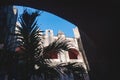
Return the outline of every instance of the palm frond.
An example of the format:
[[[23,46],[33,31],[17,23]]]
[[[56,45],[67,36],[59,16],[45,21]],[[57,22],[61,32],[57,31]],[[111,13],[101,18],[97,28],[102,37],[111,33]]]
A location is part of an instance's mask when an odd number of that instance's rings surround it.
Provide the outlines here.
[[[71,48],[71,45],[73,46],[71,43],[70,45],[70,41],[61,37],[59,37],[59,38],[48,45],[49,46],[43,47],[43,51],[40,55],[38,59],[38,64],[42,64],[46,63],[50,64],[51,63],[50,56],[48,56],[52,54],[51,53],[59,54],[60,53],[64,50],[67,51]],[[47,58],[47,59],[46,60],[46,58]]]
[[[69,42],[71,42],[67,40],[62,38],[58,38],[58,39],[51,43],[47,46],[44,48],[43,54],[45,54],[56,51],[58,52],[63,50],[67,51],[70,47],[68,46],[70,45]]]

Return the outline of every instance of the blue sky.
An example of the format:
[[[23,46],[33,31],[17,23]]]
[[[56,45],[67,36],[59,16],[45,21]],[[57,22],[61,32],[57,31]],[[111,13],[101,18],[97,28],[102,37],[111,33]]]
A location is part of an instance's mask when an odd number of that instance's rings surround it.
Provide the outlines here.
[[[53,14],[42,10],[39,11],[42,12],[41,15],[36,19],[38,20],[37,23],[40,27],[41,30],[45,31],[47,29],[52,29],[54,31],[54,35],[57,35],[58,31],[60,31],[64,32],[64,34],[68,37],[74,37],[74,34],[72,29],[76,27],[76,26],[68,21]],[[18,10],[18,16],[20,13],[21,15],[25,7],[26,8],[27,8],[31,10],[31,11],[35,11],[35,9],[26,7],[16,6],[16,7]]]

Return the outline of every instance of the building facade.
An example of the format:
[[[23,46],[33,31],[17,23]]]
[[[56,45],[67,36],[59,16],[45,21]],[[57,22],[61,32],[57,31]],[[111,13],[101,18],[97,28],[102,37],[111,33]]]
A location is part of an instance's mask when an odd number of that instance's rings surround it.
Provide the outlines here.
[[[56,35],[55,36],[53,30],[47,29],[45,32],[44,37],[43,35],[44,41],[43,39],[44,46],[47,46],[51,43],[56,40],[60,37],[65,38],[63,39],[69,40],[71,45],[72,45],[70,49],[68,50],[70,51],[64,51],[64,50],[59,54],[54,53],[49,56],[51,61],[53,62],[53,66],[54,65],[62,63],[72,63],[77,62],[83,65],[86,70],[87,68],[87,67],[85,63],[85,61],[83,57],[82,51],[80,49],[79,44],[80,44],[77,39],[81,37],[80,36],[79,32],[77,33],[76,31],[78,30],[77,27],[73,29],[74,35],[74,37],[66,37],[64,33],[60,31],[60,32]]]

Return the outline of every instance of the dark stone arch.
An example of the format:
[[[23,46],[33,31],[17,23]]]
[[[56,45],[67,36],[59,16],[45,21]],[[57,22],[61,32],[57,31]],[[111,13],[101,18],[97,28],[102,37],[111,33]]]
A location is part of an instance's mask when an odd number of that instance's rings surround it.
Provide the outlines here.
[[[100,3],[87,2],[69,1],[59,1],[55,0],[51,1],[47,0],[46,1],[36,0],[23,0],[25,1],[19,0],[8,0],[8,2],[4,2],[4,1],[0,3],[1,4],[7,4],[5,5],[11,4],[27,6],[35,8],[44,10],[50,12],[67,20],[78,26],[79,29],[85,33],[80,33],[83,35],[81,35],[83,43],[84,48],[86,52],[86,55],[90,64],[91,68],[90,74],[91,78],[91,80],[108,80],[108,79],[110,75],[110,69],[112,64],[109,61],[111,60],[110,56],[111,58],[113,55],[110,49],[114,49],[110,46],[114,46],[112,41],[111,40],[112,36],[113,38],[113,33],[111,36],[112,29],[114,29],[113,27],[111,30],[112,22],[112,6],[114,6],[110,3],[106,5],[105,1]],[[90,40],[90,43],[89,44],[88,38],[92,40],[97,48],[97,52],[95,51],[94,53],[94,48]],[[115,19],[116,16],[114,14],[113,18]],[[95,59],[97,60],[93,60],[93,58]]]

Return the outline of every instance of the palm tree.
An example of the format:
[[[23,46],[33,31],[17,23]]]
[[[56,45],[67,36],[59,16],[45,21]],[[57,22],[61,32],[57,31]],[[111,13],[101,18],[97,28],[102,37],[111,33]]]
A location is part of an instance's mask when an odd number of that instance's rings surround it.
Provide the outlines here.
[[[42,52],[43,47],[42,42],[43,44],[42,39],[42,37],[41,32],[39,28],[39,26],[37,26],[37,19],[36,21],[37,16],[39,16],[40,15],[38,11],[35,12],[30,14],[27,10],[26,8],[23,13],[20,17],[20,20],[19,20],[22,27],[19,27],[20,32],[20,36],[18,36],[19,38],[17,39],[20,39],[21,37],[22,42],[21,40],[20,46],[23,46],[26,52],[27,56],[29,56],[30,59],[31,57],[32,59],[33,55],[36,60],[38,57]]]
[[[13,33],[11,34],[16,36],[15,37],[16,41],[11,42],[11,46],[13,42],[17,44],[16,50],[15,48],[16,56],[18,56],[19,62],[21,64],[17,66],[25,65],[24,66],[22,70],[20,69],[19,72],[20,73],[23,75],[19,76],[21,80],[25,79],[26,76],[33,74],[33,70],[35,71],[35,75],[41,76],[43,78],[41,79],[47,80],[49,76],[55,75],[56,73],[56,77],[54,78],[58,78],[55,80],[57,80],[61,77],[59,76],[66,74],[65,70],[67,70],[67,72],[72,71],[73,67],[69,69],[68,67],[63,67],[56,65],[57,66],[52,66],[51,64],[50,57],[51,53],[55,53],[58,54],[64,50],[66,51],[70,51],[69,50],[73,45],[68,42],[71,42],[61,37],[56,40],[48,45],[49,46],[44,47],[43,45],[41,31],[37,25],[37,21],[36,19],[39,15],[38,11],[37,11],[33,13],[29,13],[26,8],[21,16],[20,15],[19,21],[20,25],[16,25],[15,33]],[[35,65],[39,66],[39,69],[35,69],[34,66]],[[20,72],[24,70],[26,71],[24,72]],[[26,80],[29,80],[29,78],[26,78]],[[22,67],[17,67],[19,68],[21,68]],[[52,77],[51,80],[53,80]],[[66,65],[69,66],[71,65]],[[47,60],[46,58],[47,56]],[[21,77],[22,76],[24,77]]]
[[[29,70],[27,71],[31,70],[30,71],[34,69],[34,65],[36,64],[41,67],[37,70],[36,69],[36,73],[37,71],[41,73],[46,73],[44,74],[48,75],[47,72],[49,69],[51,72],[51,73],[48,74],[51,74],[52,74],[53,71],[55,74],[58,74],[54,72],[56,71],[56,68],[50,67],[50,62],[49,58],[48,60],[45,59],[45,55],[46,57],[47,55],[53,53],[51,52],[56,52],[58,53],[63,50],[68,50],[70,47],[68,43],[69,43],[69,41],[65,39],[61,38],[59,38],[52,43],[48,45],[50,46],[43,47],[42,38],[41,32],[38,26],[37,25],[36,17],[39,16],[38,11],[35,12],[30,14],[26,9],[25,9],[22,15],[20,16],[19,21],[20,25],[16,25],[16,29],[14,34],[12,34],[16,36],[16,40],[15,42],[11,42],[11,44],[16,42],[17,46],[15,50],[16,53],[20,60],[24,60],[22,61],[27,64],[24,66],[30,66],[26,68]],[[43,69],[44,68],[45,71],[42,71]],[[51,71],[51,70],[52,68],[52,71]]]
[[[34,68],[34,66],[35,62],[36,62],[43,51],[42,38],[42,34],[41,34],[42,32],[37,25],[37,21],[36,18],[40,15],[38,11],[37,11],[30,13],[26,10],[28,9],[25,9],[23,13],[19,18],[19,25],[17,24],[16,26],[15,33],[12,33],[10,34],[15,36],[15,40],[10,42],[9,46],[13,44],[13,43],[17,44],[13,47],[17,47],[15,49],[15,55],[18,59],[18,65],[17,69],[18,68],[17,70],[20,72],[17,72],[21,75],[18,75],[20,79],[21,80],[30,80],[26,77],[29,75],[31,75]],[[10,48],[12,48],[11,46]]]

